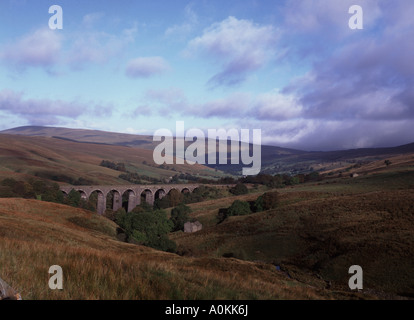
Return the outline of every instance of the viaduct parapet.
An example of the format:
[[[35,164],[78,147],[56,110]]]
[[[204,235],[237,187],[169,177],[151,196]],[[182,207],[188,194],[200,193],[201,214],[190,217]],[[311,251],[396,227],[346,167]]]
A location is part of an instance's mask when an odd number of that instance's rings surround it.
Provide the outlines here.
[[[122,196],[126,193],[128,197],[128,202],[127,211],[130,212],[137,206],[141,204],[141,199],[144,199],[149,204],[153,206],[155,199],[161,199],[171,191],[174,189],[182,193],[190,192],[191,193],[201,185],[195,184],[169,184],[167,185],[113,185],[103,186],[99,185],[91,186],[61,186],[60,190],[66,194],[69,194],[71,190],[74,190],[80,192],[82,198],[88,200],[93,192],[97,192],[98,196],[97,207],[97,213],[101,215],[105,212],[107,203],[107,197],[109,193],[113,192],[113,204],[112,209],[115,211],[122,207]]]

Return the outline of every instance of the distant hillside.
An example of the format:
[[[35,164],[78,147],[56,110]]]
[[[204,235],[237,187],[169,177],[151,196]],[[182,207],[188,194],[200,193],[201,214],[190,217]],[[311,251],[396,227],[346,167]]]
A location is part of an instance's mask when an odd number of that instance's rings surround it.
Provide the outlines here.
[[[171,177],[182,173],[200,177],[214,178],[222,176],[223,174],[205,166],[194,164],[160,166],[154,163],[152,151],[141,148],[92,143],[75,142],[67,139],[39,136],[31,136],[4,134],[0,134],[0,178],[13,177],[17,179],[24,179],[34,176],[63,183],[76,184],[126,184],[130,181],[119,177],[122,174],[137,175],[147,180],[153,178],[168,182]],[[123,163],[127,172],[115,170],[100,165],[104,159],[114,163]]]
[[[288,173],[292,174],[307,173],[310,171],[325,171],[332,170],[357,164],[365,164],[374,161],[383,160],[389,157],[414,153],[414,143],[406,145],[386,148],[367,148],[344,150],[320,152],[305,152],[287,155],[273,156],[267,156],[267,152],[264,153],[262,172],[267,173]]]
[[[54,127],[30,126],[24,126],[1,131],[0,133],[30,136],[56,137],[58,138],[67,139],[68,141],[87,142],[102,144],[118,145],[123,146],[134,146],[146,149],[153,149],[153,137],[151,136],[126,134],[102,131],[95,130],[77,129]]]
[[[392,156],[414,153],[414,143],[406,145],[386,148],[367,148],[321,152],[321,151],[311,152],[266,145],[262,147],[262,173],[275,174],[291,174],[308,173],[312,171],[326,171],[348,166],[357,163],[364,163],[383,159]],[[153,136],[126,134],[94,130],[75,129],[51,127],[29,126],[10,129],[0,132],[0,133],[29,136],[55,137],[62,140],[121,146],[125,146],[148,150],[153,150],[158,143],[153,141]],[[206,166],[223,171],[230,174],[239,175],[244,164],[234,165],[207,164]]]

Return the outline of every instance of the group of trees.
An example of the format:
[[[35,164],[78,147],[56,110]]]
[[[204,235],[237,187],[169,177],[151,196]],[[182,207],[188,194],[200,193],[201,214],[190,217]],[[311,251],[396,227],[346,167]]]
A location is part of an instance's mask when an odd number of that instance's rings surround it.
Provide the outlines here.
[[[45,201],[58,203],[86,209],[92,211],[96,211],[97,195],[93,195],[87,200],[81,198],[81,194],[73,189],[66,197],[61,191],[58,184],[32,178],[25,181],[18,181],[12,178],[6,178],[0,182],[0,197],[4,198],[6,197],[11,198],[15,197],[29,199],[35,199]]]
[[[244,183],[259,184],[267,186],[271,188],[280,188],[291,185],[294,185],[311,181],[319,181],[323,178],[318,172],[314,171],[308,174],[300,174],[293,176],[288,175],[284,174],[285,175],[276,174],[278,175],[263,174],[259,174],[255,176],[247,176],[239,179],[239,182]]]
[[[189,214],[191,213],[191,209],[183,204],[181,204],[171,210],[171,218],[167,218],[167,214],[164,210],[152,208],[145,204],[141,206],[138,206],[128,213],[122,208],[115,213],[115,221],[124,231],[127,237],[128,242],[134,243],[151,247],[160,250],[171,252],[176,252],[176,243],[170,239],[167,234],[173,231],[183,230],[185,221],[186,223],[189,219]]]
[[[274,209],[279,205],[279,193],[276,191],[270,191],[272,192],[267,192],[260,196],[254,201],[249,201],[235,200],[230,207],[225,209],[220,209],[218,218],[220,222],[221,222],[230,216],[247,215],[253,213]]]
[[[106,167],[114,170],[119,171],[125,172],[127,171],[124,163],[117,163],[107,160],[102,160],[100,164],[100,166]]]
[[[91,185],[95,182],[87,178],[81,177],[75,178],[68,176],[64,174],[52,172],[37,172],[33,175],[36,177],[43,180],[50,180],[54,181],[67,183],[73,185]]]
[[[134,184],[145,184],[149,183],[153,184],[162,183],[162,180],[158,179],[159,178],[150,177],[145,175],[141,175],[137,173],[126,171],[125,173],[121,174],[118,176],[119,178],[127,181]]]
[[[54,202],[62,203],[64,199],[62,192],[61,192],[57,183],[49,183],[42,180],[30,179],[27,181],[18,181],[12,178],[6,178],[0,182],[0,197],[17,197],[29,199],[35,199],[47,201]]]
[[[60,203],[88,210],[94,212],[96,212],[97,208],[97,204],[98,196],[96,193],[92,193],[86,201],[86,199],[82,199],[81,194],[73,189],[72,189],[66,197],[63,197],[63,199]]]
[[[192,192],[182,193],[177,190],[173,189],[166,195],[161,199],[156,199],[154,202],[154,208],[159,209],[164,209],[176,206],[180,204],[189,204],[209,200],[213,199],[217,199],[224,196],[224,192],[219,190],[219,189],[207,186],[200,186]]]
[[[264,185],[271,188],[281,188],[287,186],[294,185],[311,181],[318,181],[322,180],[322,176],[318,172],[314,171],[308,174],[299,174],[292,176],[293,175],[282,174],[284,175],[278,174],[274,175],[262,173],[255,176],[249,176],[237,178],[231,177],[223,177],[217,180],[211,179],[203,178],[189,174],[185,174],[175,175],[169,183],[176,183],[182,181],[186,181],[205,184],[247,184],[245,183]]]

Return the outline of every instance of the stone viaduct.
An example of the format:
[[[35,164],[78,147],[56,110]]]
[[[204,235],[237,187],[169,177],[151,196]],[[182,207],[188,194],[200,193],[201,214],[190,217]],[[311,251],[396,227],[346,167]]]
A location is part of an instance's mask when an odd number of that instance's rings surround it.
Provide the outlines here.
[[[193,184],[189,185],[181,184],[172,184],[170,185],[139,185],[97,186],[61,186],[60,189],[63,193],[68,194],[73,189],[81,193],[81,197],[86,200],[88,200],[91,194],[96,191],[98,195],[97,210],[97,214],[103,214],[106,208],[107,197],[110,192],[113,192],[113,210],[116,211],[122,207],[122,196],[126,193],[128,196],[128,204],[127,211],[129,212],[133,210],[136,206],[141,204],[141,198],[145,198],[145,201],[149,204],[153,206],[155,199],[161,199],[173,189],[175,189],[181,193],[192,192],[200,185]]]

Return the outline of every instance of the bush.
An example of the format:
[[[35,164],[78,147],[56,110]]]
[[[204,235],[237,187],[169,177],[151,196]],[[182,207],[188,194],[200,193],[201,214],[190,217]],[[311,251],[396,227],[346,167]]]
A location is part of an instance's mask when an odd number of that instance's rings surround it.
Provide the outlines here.
[[[263,206],[263,195],[262,195],[258,197],[254,203],[252,207],[252,211],[255,212],[259,212],[264,211]]]
[[[111,161],[107,160],[102,160],[100,164],[100,166],[106,167],[114,170],[121,171],[125,172],[126,171],[125,164],[123,163],[115,163]]]
[[[271,192],[267,192],[257,198],[255,202],[253,203],[252,207],[252,211],[255,212],[259,212],[267,210],[276,209],[279,204],[279,193],[275,191]]]
[[[230,192],[231,193],[235,195],[241,195],[246,194],[248,193],[248,189],[245,185],[241,183],[237,183],[236,186],[235,186],[229,190]]]
[[[176,207],[171,210],[171,217],[170,219],[173,223],[173,231],[185,230],[184,229],[184,225],[189,219],[189,215],[192,211],[191,208],[183,204],[180,204],[180,205]]]
[[[279,193],[275,191],[271,192],[267,192],[263,194],[262,206],[263,210],[269,210],[277,208],[277,207],[279,204]]]
[[[248,202],[239,200],[235,200],[232,204],[227,210],[227,216],[244,215],[250,214],[251,212],[250,206]]]

